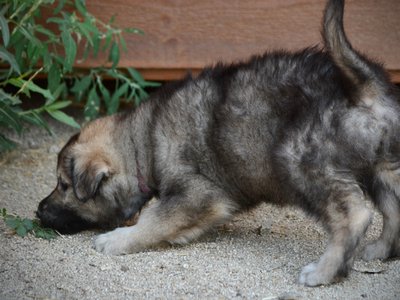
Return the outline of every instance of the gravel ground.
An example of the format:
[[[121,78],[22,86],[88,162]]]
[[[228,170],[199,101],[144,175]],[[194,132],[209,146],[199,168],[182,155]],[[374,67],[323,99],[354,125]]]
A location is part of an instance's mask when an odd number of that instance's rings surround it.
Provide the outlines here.
[[[400,299],[400,260],[367,263],[357,260],[354,269],[346,280],[334,285],[311,288],[299,286],[296,282],[301,268],[321,255],[326,241],[326,236],[319,226],[305,217],[300,211],[264,205],[257,209],[238,216],[230,223],[213,231],[189,245],[180,247],[168,247],[126,256],[107,256],[97,253],[92,247],[92,241],[97,232],[86,232],[76,235],[59,237],[55,240],[48,241],[31,237],[19,238],[7,229],[4,222],[0,220],[0,299],[193,299],[388,299]],[[4,207],[10,212],[32,219],[39,201],[50,193],[56,183],[55,170],[57,153],[74,130],[55,123],[56,136],[50,136],[39,129],[33,128],[18,139],[21,145],[17,150],[0,157],[0,208]],[[367,241],[377,237],[382,221],[375,213],[374,221],[367,234]]]

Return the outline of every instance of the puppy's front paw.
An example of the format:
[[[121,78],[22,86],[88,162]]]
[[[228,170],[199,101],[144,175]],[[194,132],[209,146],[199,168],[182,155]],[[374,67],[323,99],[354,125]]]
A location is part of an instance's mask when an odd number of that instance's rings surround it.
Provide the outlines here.
[[[321,285],[326,284],[332,283],[334,280],[333,276],[330,275],[331,272],[327,272],[327,270],[321,271],[319,269],[319,265],[317,262],[313,262],[304,267],[301,272],[299,279],[299,283],[303,285],[313,287]]]
[[[317,274],[316,273],[317,263],[315,262],[309,264],[303,268],[300,274],[299,281],[300,284],[307,286],[316,286],[320,284],[322,284],[318,282]]]
[[[129,227],[125,228],[118,228],[108,233],[102,234],[95,238],[94,243],[94,248],[99,252],[110,255],[117,255],[128,254],[132,252],[130,248],[130,238],[129,234],[130,232]]]

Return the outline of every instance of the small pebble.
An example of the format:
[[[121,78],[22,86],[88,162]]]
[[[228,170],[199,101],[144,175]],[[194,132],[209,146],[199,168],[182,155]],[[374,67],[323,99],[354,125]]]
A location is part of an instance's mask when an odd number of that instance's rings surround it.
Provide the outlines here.
[[[129,267],[125,266],[121,266],[121,271],[125,272],[129,271]]]
[[[48,149],[48,153],[53,154],[58,154],[60,151],[60,147],[57,145],[53,145]]]
[[[277,298],[280,300],[297,300],[302,299],[301,295],[297,293],[293,292],[286,292],[282,294]]]
[[[38,149],[40,146],[38,142],[34,140],[28,140],[28,147],[31,149]]]

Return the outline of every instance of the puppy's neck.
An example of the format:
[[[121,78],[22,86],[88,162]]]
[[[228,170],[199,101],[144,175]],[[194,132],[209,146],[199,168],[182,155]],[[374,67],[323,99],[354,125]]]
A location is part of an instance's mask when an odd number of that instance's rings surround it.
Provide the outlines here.
[[[151,103],[147,102],[139,106],[137,109],[126,115],[124,122],[126,122],[123,127],[127,127],[130,129],[125,131],[130,135],[125,137],[124,136],[123,141],[130,140],[130,146],[129,153],[126,153],[128,161],[132,160],[132,151],[135,156],[133,161],[136,165],[132,170],[138,179],[138,185],[139,189],[142,194],[151,194],[154,187],[154,182],[152,174],[153,167],[153,149],[151,139],[152,136],[151,131],[152,117],[153,119],[152,111],[152,107]]]

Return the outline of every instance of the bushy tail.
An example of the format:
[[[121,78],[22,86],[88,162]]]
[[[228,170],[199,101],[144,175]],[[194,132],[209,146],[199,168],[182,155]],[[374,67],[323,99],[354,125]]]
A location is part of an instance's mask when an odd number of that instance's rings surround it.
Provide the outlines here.
[[[368,86],[370,92],[374,91],[378,92],[381,86],[387,84],[387,77],[385,72],[381,66],[368,60],[362,55],[353,49],[346,36],[343,25],[344,0],[328,0],[324,15],[323,34],[324,43],[326,48],[337,65],[349,79],[354,84],[360,88]]]

